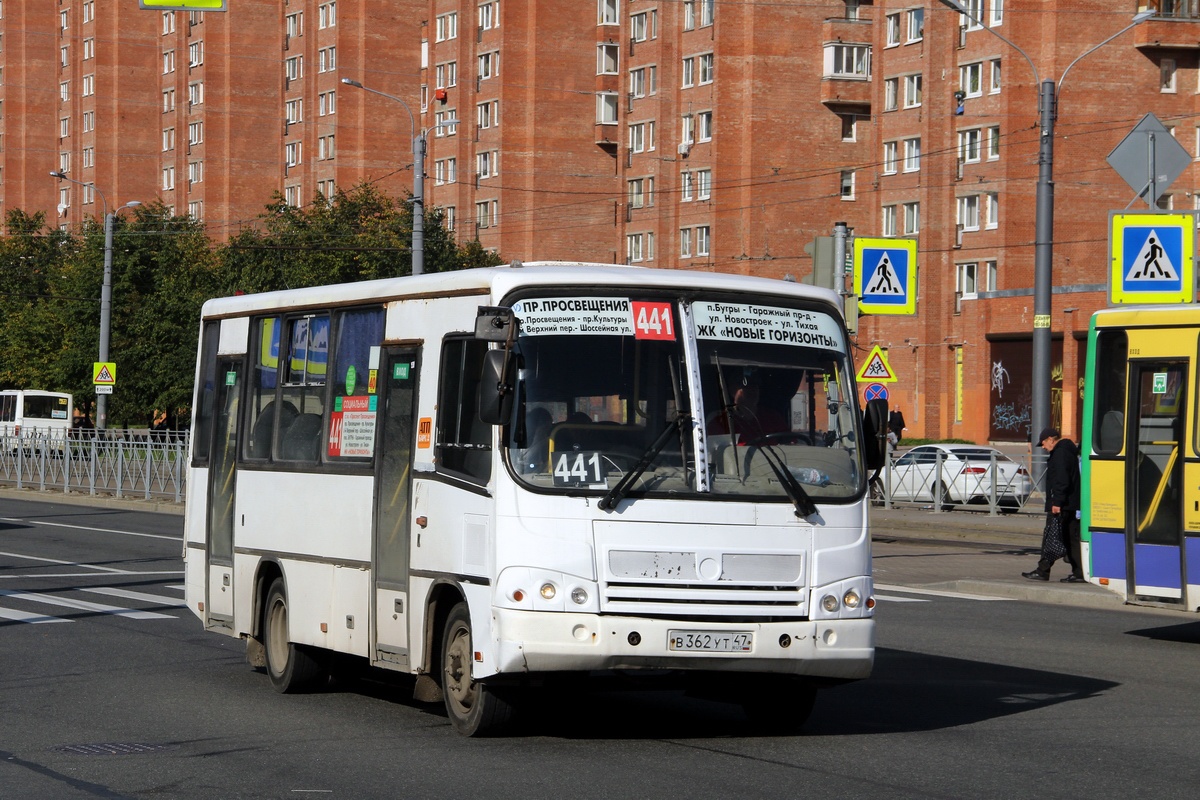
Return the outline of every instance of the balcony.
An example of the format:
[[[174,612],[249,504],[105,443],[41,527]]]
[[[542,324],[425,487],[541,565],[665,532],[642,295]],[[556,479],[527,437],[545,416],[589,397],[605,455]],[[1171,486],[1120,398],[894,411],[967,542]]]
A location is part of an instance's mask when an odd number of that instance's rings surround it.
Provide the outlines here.
[[[871,84],[869,80],[832,77],[825,77],[821,83],[821,102],[828,106],[841,106],[869,107],[871,102]]]
[[[1156,10],[1156,16],[1133,29],[1135,47],[1142,50],[1150,50],[1160,48],[1185,49],[1200,49],[1200,27],[1193,27],[1196,23],[1200,23],[1200,0],[1141,0],[1138,10]]]

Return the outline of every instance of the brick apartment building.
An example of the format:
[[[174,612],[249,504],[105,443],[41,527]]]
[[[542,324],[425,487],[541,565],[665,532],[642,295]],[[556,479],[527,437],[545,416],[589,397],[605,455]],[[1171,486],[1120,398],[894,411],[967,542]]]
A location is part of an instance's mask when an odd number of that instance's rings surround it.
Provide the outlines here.
[[[427,130],[426,203],[443,208],[460,241],[475,239],[509,259],[574,259],[800,278],[813,271],[805,245],[843,220],[860,236],[916,237],[918,249],[917,315],[860,319],[859,355],[880,344],[899,380],[890,389],[914,436],[1027,440],[1038,135],[1037,88],[1026,53],[1042,79],[1058,80],[1075,58],[1130,23],[1138,0],[965,0],[967,8],[1011,45],[935,0],[727,3],[715,0],[231,0],[225,13],[144,11],[130,2],[7,0],[0,7],[0,209],[42,210],[66,227],[103,212],[91,189],[47,175],[54,169],[103,191],[110,209],[130,200],[155,200],[202,219],[218,238],[251,223],[276,191],[295,206],[367,180],[396,195],[412,190],[411,134]],[[1061,85],[1055,153],[1056,215],[1053,312],[1055,417],[1070,436],[1079,433],[1083,336],[1090,312],[1105,304],[1108,211],[1125,208],[1133,194],[1103,159],[1144,114],[1155,112],[1190,152],[1200,153],[1200,12],[1195,1],[1155,0],[1157,16],[1087,56]],[[1187,169],[1161,204],[1178,210],[1197,208],[1195,168]],[[339,83],[345,77],[404,100],[405,105]]]

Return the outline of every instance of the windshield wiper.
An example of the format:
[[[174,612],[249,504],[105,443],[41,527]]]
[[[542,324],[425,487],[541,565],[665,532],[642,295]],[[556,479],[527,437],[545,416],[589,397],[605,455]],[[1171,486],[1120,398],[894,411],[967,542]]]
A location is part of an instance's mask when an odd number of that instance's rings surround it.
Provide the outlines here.
[[[806,518],[818,512],[817,507],[808,494],[790,471],[773,444],[767,443],[759,446],[759,450],[770,467],[783,486],[785,492],[795,507],[797,517]]]
[[[668,360],[667,364],[676,410],[676,417],[650,446],[636,465],[619,480],[617,484],[600,500],[598,507],[602,510],[612,509],[626,494],[634,482],[642,476],[669,441],[672,433],[677,431],[680,438],[680,453],[684,471],[685,483],[688,478],[687,460],[686,455],[685,426],[692,418],[691,414],[682,411],[683,400],[679,384],[674,360]]]

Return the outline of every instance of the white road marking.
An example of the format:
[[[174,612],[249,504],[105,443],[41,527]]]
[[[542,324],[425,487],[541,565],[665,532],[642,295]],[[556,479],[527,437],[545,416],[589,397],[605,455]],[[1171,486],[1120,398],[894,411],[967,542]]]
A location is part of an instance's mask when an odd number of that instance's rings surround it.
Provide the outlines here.
[[[874,594],[874,600],[881,600],[890,602],[911,603],[923,603],[932,602],[928,600],[916,598],[900,597]]]
[[[14,609],[8,609],[0,607],[0,618],[8,619],[33,624],[64,622],[72,622],[72,620],[56,617],[37,614]]]
[[[137,619],[176,619],[171,615],[111,606],[79,600],[72,600],[54,595],[26,592],[13,591],[0,589],[0,596],[10,597],[30,602],[71,608],[98,613],[109,614]]]
[[[949,591],[913,588],[909,587],[875,583],[874,588],[903,593],[960,599],[966,599],[980,601],[1007,601],[1013,598],[980,595]]]
[[[36,561],[61,565],[81,567],[109,573],[120,574],[128,574],[128,571],[117,568],[86,564],[83,563],[29,555],[9,552],[0,552],[0,556],[8,557],[32,561]]]
[[[69,525],[64,523],[39,521],[17,518],[0,518],[0,521],[17,523],[29,525],[37,525],[100,533],[107,533],[144,538],[161,539],[171,541],[180,541],[182,536],[163,535],[137,532],[115,529],[109,529],[90,526]]]
[[[81,577],[94,578],[98,576],[93,572],[85,573],[40,573],[18,574],[0,574],[1,579],[71,578]],[[118,570],[116,575],[143,576],[171,576],[184,574],[181,570],[161,571],[140,571]]]
[[[184,607],[183,603],[174,598],[111,587],[93,587],[85,588],[81,587],[82,591],[98,594],[146,602],[161,606]]]

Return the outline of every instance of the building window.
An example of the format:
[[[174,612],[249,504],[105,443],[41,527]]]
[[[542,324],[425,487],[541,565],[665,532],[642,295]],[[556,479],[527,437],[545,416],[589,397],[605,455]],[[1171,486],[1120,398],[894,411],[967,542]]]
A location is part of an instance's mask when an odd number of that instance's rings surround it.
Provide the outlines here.
[[[989,192],[985,194],[986,202],[986,211],[985,226],[989,229],[994,229],[998,228],[999,212],[999,197],[997,192]]]
[[[335,158],[336,153],[335,142],[335,134],[330,134],[318,137],[318,160],[327,160]],[[332,196],[327,193],[327,197]]]
[[[701,54],[697,59],[698,71],[698,81],[700,85],[711,84],[714,80],[714,53]]]
[[[700,226],[696,228],[696,256],[706,256],[710,254],[710,226]]]
[[[598,9],[598,24],[603,25],[619,25],[619,0],[599,0]]]
[[[172,166],[162,168],[162,190],[173,190],[175,187],[175,168]]]
[[[634,263],[643,261],[643,234],[631,234],[627,235],[627,259],[626,263]]]
[[[619,64],[619,46],[614,44],[602,44],[598,46],[597,69],[597,74],[605,74],[610,75],[619,74],[618,70]]]
[[[693,195],[694,177],[691,171],[683,171],[681,174],[681,192],[680,196],[681,202],[688,202],[693,200]]]
[[[898,13],[887,15],[885,19],[886,32],[885,46],[890,47],[899,45],[901,41],[901,15]]]
[[[1002,83],[1001,59],[997,58],[990,61],[990,93],[995,94],[1000,92]]]
[[[894,174],[897,172],[898,156],[898,146],[896,141],[885,142],[883,146],[883,154],[882,169],[884,174]]]
[[[284,198],[286,205],[293,207],[299,207],[301,203],[301,187],[298,185],[285,186]]]
[[[285,59],[285,78],[290,81],[298,80],[303,76],[303,60],[302,56],[293,56]]]
[[[61,67],[66,67],[70,64],[69,53],[69,47],[64,46],[60,48],[60,63]]]
[[[487,30],[499,27],[498,1],[494,3],[489,0],[480,5],[478,10],[479,28],[483,30]]]
[[[691,229],[685,228],[680,230],[680,258],[687,258],[691,257]]]
[[[63,173],[67,173],[70,172],[71,152],[61,152],[60,154],[59,171]]]
[[[841,141],[850,142],[856,141],[857,125],[857,115],[849,113],[839,114],[841,125]]]
[[[843,200],[855,200],[855,170],[841,170],[840,187],[840,195]]]
[[[86,38],[81,41],[82,56],[83,60],[89,60],[95,57],[95,38]]]
[[[899,78],[891,78],[884,81],[884,111],[892,111],[897,110],[898,106],[899,82]]]
[[[302,105],[303,103],[302,99],[294,99],[286,101],[285,106],[286,121],[290,124],[300,123],[303,119]]]
[[[82,4],[82,23],[86,24],[94,20],[95,14],[94,0],[88,0]]]
[[[958,159],[965,163],[978,163],[981,159],[981,147],[982,131],[978,129],[959,131],[958,138]]]
[[[633,42],[642,42],[647,40],[650,34],[649,29],[649,15],[647,11],[630,16],[630,37]]]
[[[192,146],[203,142],[203,121],[189,122],[188,129],[188,143]]]
[[[204,56],[203,41],[196,41],[189,44],[189,67],[196,67],[203,64]]]
[[[451,61],[435,66],[435,84],[436,88],[448,88],[456,85],[457,71],[457,66],[456,61]]]
[[[960,15],[960,24],[970,30],[978,30],[982,27],[980,23],[984,16],[983,5],[983,0],[962,0],[962,4],[966,7],[967,11],[966,15]]]
[[[69,188],[59,188],[59,201],[58,205],[60,214],[65,214],[66,209],[70,208],[70,192]]]
[[[705,111],[696,114],[697,124],[698,141],[703,142],[711,140],[713,135],[713,111]]]
[[[682,77],[681,88],[688,88],[693,86],[695,81],[695,57],[687,57],[682,60],[682,68],[681,73]]]
[[[163,53],[162,58],[163,74],[173,73],[175,70],[175,52],[172,50]]]
[[[692,115],[684,115],[681,119],[681,144],[686,145],[692,145],[695,141],[695,121]]]
[[[324,29],[336,25],[336,2],[330,2],[318,6],[319,24],[319,28]]]
[[[956,293],[963,299],[976,299],[978,290],[977,285],[977,270],[978,264],[974,262],[965,263],[959,264],[956,276]]]
[[[59,11],[60,19],[60,30],[65,30],[68,28],[69,18],[69,13],[67,10]]]
[[[69,136],[70,124],[70,118],[60,118],[60,138],[64,138]]]
[[[456,136],[457,128],[457,123],[449,123],[450,120],[457,120],[456,109],[448,109],[437,112],[435,116],[435,137]]]
[[[87,133],[93,131],[95,128],[95,111],[85,111],[82,115],[82,132]]]
[[[94,167],[94,147],[89,146],[82,149],[81,158],[83,168],[90,168]]]
[[[979,231],[979,195],[966,195],[958,198],[957,207],[957,223],[965,231]]]
[[[904,226],[903,233],[906,235],[914,235],[919,233],[920,227],[919,202],[911,202],[903,204],[904,216]]]
[[[456,182],[456,158],[449,158],[435,161],[435,185],[441,185]]]
[[[81,95],[85,97],[94,95],[95,91],[95,75],[83,75],[81,82]]]
[[[999,126],[992,126],[987,129],[987,156],[988,160],[997,160],[1000,156],[1000,130]]]
[[[331,46],[318,50],[318,57],[319,61],[318,65],[320,73],[331,72],[336,70],[337,66],[337,59],[336,46]]]
[[[175,89],[168,89],[163,91],[162,95],[163,99],[163,112],[165,113],[174,111],[175,107]]]
[[[639,98],[644,97],[646,93],[646,72],[645,68],[639,68],[630,71],[630,93],[632,97]]]
[[[477,126],[481,129],[485,129],[499,126],[498,109],[498,99],[477,104]]]
[[[825,67],[824,77],[859,79],[868,79],[870,74],[870,45],[852,45],[839,43],[826,45],[824,49]]]
[[[598,124],[615,125],[618,120],[618,95],[615,93],[599,93],[597,96],[597,115],[596,120]]]
[[[283,32],[289,39],[293,39],[304,32],[304,21],[299,11],[293,14],[289,14],[283,18]]]
[[[478,56],[478,77],[482,80],[486,80],[498,75],[499,52],[493,51],[494,52],[485,53]]]
[[[1161,92],[1166,93],[1176,93],[1176,61],[1172,58],[1162,58],[1160,64],[1160,84]]]
[[[476,202],[476,227],[482,229],[498,225],[498,200]]]
[[[170,151],[175,149],[175,129],[171,127],[163,129],[162,134],[162,151]]]
[[[892,237],[896,235],[896,212],[897,210],[895,205],[882,206],[881,215],[881,221],[882,235],[886,237]]]
[[[715,0],[699,0],[701,11],[701,27],[714,25],[715,9]]]
[[[637,123],[629,125],[629,148],[631,152],[638,153],[644,152],[646,148],[646,123]]]
[[[476,171],[477,175],[480,179],[486,179],[494,176],[498,174],[498,170],[499,150],[481,152],[476,154],[477,167]]]
[[[69,81],[60,82],[60,99],[63,103],[69,101],[70,97],[70,85]]]
[[[904,107],[908,108],[919,107],[922,103],[922,74],[904,76]]]
[[[188,203],[188,215],[195,220],[201,220],[203,217],[203,203],[200,201],[192,201]]]
[[[695,172],[696,194],[697,200],[708,200],[711,196],[711,188],[712,182],[711,173],[711,169],[700,169]]]
[[[336,91],[330,91],[318,93],[318,112],[321,117],[336,114]]]
[[[193,161],[188,163],[188,178],[189,184],[195,184],[203,181],[204,173],[204,165],[202,161]]]
[[[654,178],[639,178],[628,181],[627,188],[628,204],[630,208],[640,208],[653,205],[653,194]]]
[[[991,14],[990,21],[991,25],[996,26],[1001,25],[1003,20],[1003,14],[1004,0],[992,0],[991,5]]]
[[[439,42],[457,38],[457,12],[453,12],[440,15],[436,18],[436,41]]]
[[[903,172],[914,172],[920,170],[920,137],[903,140]]]
[[[287,167],[294,167],[299,165],[301,161],[301,142],[290,142],[285,144],[285,162]]]
[[[969,64],[960,65],[960,87],[967,97],[978,97],[982,95],[982,82],[983,66],[981,62]]]
[[[189,106],[194,106],[203,104],[204,100],[204,86],[203,82],[197,82],[188,85],[189,102]]]
[[[924,12],[923,8],[910,9],[907,13],[907,39],[909,43],[916,42],[923,39],[923,27],[924,23],[923,18]]]

